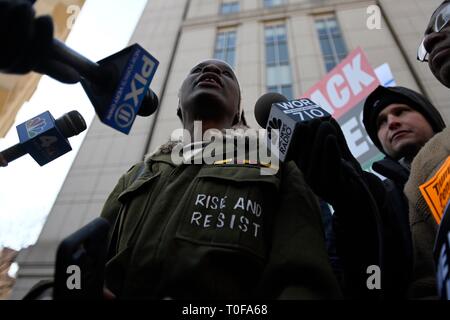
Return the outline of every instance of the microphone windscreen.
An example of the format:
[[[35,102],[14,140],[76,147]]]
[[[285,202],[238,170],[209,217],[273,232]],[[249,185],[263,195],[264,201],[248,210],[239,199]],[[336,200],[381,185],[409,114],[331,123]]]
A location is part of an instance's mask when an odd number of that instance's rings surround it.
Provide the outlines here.
[[[146,95],[138,112],[138,115],[141,116],[146,117],[152,115],[157,109],[159,105],[159,100],[156,94],[150,89],[149,89],[147,94]]]
[[[86,130],[87,126],[85,121],[81,114],[75,110],[67,113],[55,120],[56,125],[63,135],[67,138],[77,135],[85,130]]]
[[[254,111],[256,120],[261,127],[266,128],[268,118],[270,114],[271,108],[273,103],[282,102],[286,102],[290,101],[282,94],[273,92],[270,92],[263,95],[259,98],[255,104],[255,109]]]

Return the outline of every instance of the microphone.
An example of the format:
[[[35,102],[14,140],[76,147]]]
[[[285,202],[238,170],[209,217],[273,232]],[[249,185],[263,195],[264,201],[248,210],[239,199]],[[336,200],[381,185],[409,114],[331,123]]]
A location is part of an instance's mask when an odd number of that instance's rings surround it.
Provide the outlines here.
[[[108,245],[108,235],[110,228],[110,223],[105,219],[101,217],[97,218],[65,238],[59,245],[56,253],[53,300],[103,300],[103,292],[105,273],[105,266],[107,261]],[[80,287],[76,290],[67,285],[68,281],[68,270],[76,266],[81,270],[79,282]]]
[[[18,134],[20,143],[0,152],[0,166],[5,167],[11,162],[26,154],[30,154],[37,163],[42,166],[50,162],[72,150],[68,138],[77,135],[87,129],[85,120],[78,111],[72,111],[55,120],[48,110],[47,111],[21,124],[16,127]]]
[[[23,74],[33,71],[47,75],[60,82],[71,84],[80,82],[85,90],[101,121],[107,125],[128,135],[136,115],[148,116],[155,112],[158,105],[158,99],[149,87],[159,63],[154,57],[137,44],[131,46],[119,52],[96,63],[68,47],[62,42],[53,38],[54,30],[52,18],[48,16],[35,17],[35,12],[33,8],[34,0],[0,1],[0,16],[2,23],[2,35],[5,41],[5,50],[0,51],[0,71],[15,74]]]
[[[300,125],[319,119],[321,127],[326,121],[332,126],[337,125],[337,129],[341,129],[329,113],[309,99],[304,98],[290,101],[284,96],[274,93],[268,93],[259,98],[255,105],[255,117],[260,125],[267,128],[268,136],[268,146],[274,147],[271,136],[274,129],[280,130],[274,140],[278,142],[279,160],[285,163],[290,160],[294,160],[296,164],[303,173],[306,181],[312,189],[320,198],[329,203],[336,209],[342,206],[342,199],[346,198],[340,195],[347,190],[358,191],[358,195],[364,203],[367,212],[366,221],[370,222],[367,231],[367,238],[358,239],[363,243],[367,241],[369,248],[376,242],[376,246],[372,251],[368,251],[364,256],[362,266],[357,262],[344,267],[344,272],[348,268],[352,275],[357,270],[365,273],[367,266],[366,261],[375,262],[367,265],[376,264],[383,270],[385,265],[383,252],[384,244],[384,236],[381,226],[382,222],[376,201],[360,170],[362,170],[346,145],[342,131],[334,132],[338,149],[340,153],[339,159],[333,147],[329,153],[319,153],[323,157],[311,158],[316,155],[312,152],[318,141],[311,136],[299,136],[306,131],[301,131]],[[358,290],[367,290],[366,281],[360,284],[360,278],[347,280],[351,285],[355,285]],[[343,225],[348,224],[344,213],[339,215],[340,209],[337,209],[333,219],[340,221],[344,220]],[[342,249],[352,255],[355,247],[348,247],[346,243]],[[324,140],[319,146],[328,151],[329,144]],[[360,249],[357,244],[356,250]],[[382,279],[384,274],[382,270]]]
[[[272,145],[271,140],[275,130],[278,130],[278,136],[273,138],[278,138],[279,156],[280,161],[285,162],[291,159],[291,154],[295,148],[294,146],[296,143],[295,134],[298,124],[310,121],[317,118],[329,119],[332,116],[326,111],[310,99],[304,98],[289,101],[286,97],[278,93],[269,92],[265,94],[258,99],[255,105],[255,117],[259,125],[267,130],[268,136],[268,145]]]
[[[35,71],[48,75],[64,83],[70,84],[80,82],[94,107],[98,116],[103,123],[123,133],[128,134],[135,119],[136,115],[149,116],[155,112],[159,102],[157,96],[149,87],[159,63],[157,59],[140,46],[135,44],[123,50],[96,63],[90,60],[67,46],[61,41],[54,39],[52,49],[47,58],[42,61],[34,67]]]

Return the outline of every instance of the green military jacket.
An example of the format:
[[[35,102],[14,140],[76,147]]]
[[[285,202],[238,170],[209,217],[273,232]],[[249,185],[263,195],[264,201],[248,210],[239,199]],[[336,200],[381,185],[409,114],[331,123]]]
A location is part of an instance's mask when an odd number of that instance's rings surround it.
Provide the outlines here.
[[[106,286],[120,298],[142,298],[161,299],[167,297],[174,299],[193,298],[219,299],[238,298],[334,299],[340,297],[338,284],[333,274],[326,251],[322,223],[317,199],[305,182],[302,174],[293,162],[282,166],[276,175],[261,175],[259,164],[232,164],[224,161],[213,164],[186,164],[176,165],[171,161],[170,150],[160,151],[132,168],[122,176],[104,206],[102,216],[111,222],[112,228],[108,261],[106,267]]]

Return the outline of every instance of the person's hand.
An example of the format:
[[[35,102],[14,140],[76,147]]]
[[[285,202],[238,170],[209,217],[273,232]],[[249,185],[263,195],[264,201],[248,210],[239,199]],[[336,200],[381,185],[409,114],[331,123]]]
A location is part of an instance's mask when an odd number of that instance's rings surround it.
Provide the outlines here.
[[[368,291],[366,284],[366,270],[369,265],[384,266],[382,254],[383,241],[382,229],[378,206],[376,199],[381,197],[374,197],[374,193],[383,194],[384,188],[380,180],[376,177],[364,172],[358,162],[351,153],[348,147],[344,136],[337,122],[333,119],[326,121],[319,119],[300,125],[296,134],[298,155],[297,164],[304,173],[306,181],[317,195],[332,205],[335,210],[333,217],[333,228],[336,238],[336,247],[343,266],[346,290],[351,296],[362,298],[379,298],[379,293]]]
[[[0,0],[0,39],[2,39],[2,48],[0,51],[0,70],[3,72],[17,74],[24,74],[33,70],[37,63],[47,56],[51,49],[53,44],[53,23],[50,16],[35,17],[36,13],[32,6],[33,1],[19,0],[13,1],[9,0]]]
[[[346,143],[345,138],[337,122],[332,118],[329,120],[317,119],[300,125],[296,133],[296,142],[297,148],[296,163],[303,172],[307,182],[316,194],[326,201],[334,206],[341,201],[346,201],[345,196],[350,190],[354,176],[363,173],[358,161],[353,156]]]

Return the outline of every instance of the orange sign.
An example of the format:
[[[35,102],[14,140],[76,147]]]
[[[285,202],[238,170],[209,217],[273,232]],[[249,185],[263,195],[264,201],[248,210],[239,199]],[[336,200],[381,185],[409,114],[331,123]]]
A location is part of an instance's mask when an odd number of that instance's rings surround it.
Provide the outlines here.
[[[437,223],[440,224],[445,210],[446,206],[450,199],[450,156],[449,156],[434,177],[422,185],[420,186],[420,190],[430,209]]]

